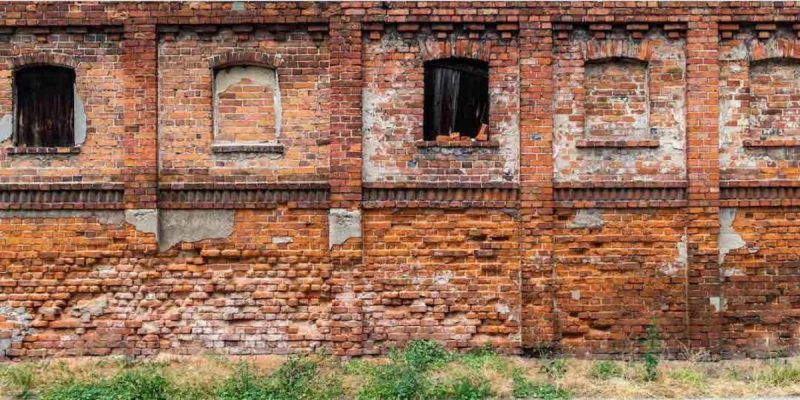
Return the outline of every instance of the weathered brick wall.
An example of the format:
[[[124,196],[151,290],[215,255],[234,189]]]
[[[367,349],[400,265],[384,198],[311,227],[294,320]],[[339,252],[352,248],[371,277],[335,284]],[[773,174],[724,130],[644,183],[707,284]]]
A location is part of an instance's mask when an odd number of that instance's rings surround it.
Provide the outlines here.
[[[374,355],[412,339],[431,337],[459,350],[490,344],[510,353],[564,352],[613,357],[641,352],[647,326],[655,323],[672,358],[703,349],[714,357],[762,356],[794,353],[800,348],[797,321],[798,147],[798,5],[791,2],[769,3],[392,3],[13,3],[0,5],[0,358],[77,355],[221,352],[228,354],[300,353],[324,348],[340,356]],[[424,62],[445,57],[477,59],[489,63],[489,141],[430,142],[423,140]],[[13,72],[24,65],[57,64],[75,69],[81,127],[75,148],[25,149],[13,147]]]

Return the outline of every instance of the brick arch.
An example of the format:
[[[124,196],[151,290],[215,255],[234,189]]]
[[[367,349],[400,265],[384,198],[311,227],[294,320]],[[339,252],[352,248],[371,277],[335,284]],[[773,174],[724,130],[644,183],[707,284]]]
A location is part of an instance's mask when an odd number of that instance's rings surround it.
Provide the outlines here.
[[[231,51],[226,53],[214,56],[209,59],[210,67],[214,69],[222,68],[240,65],[249,65],[265,67],[274,69],[280,67],[284,61],[281,57],[256,51]]]
[[[420,46],[423,62],[439,59],[458,58],[472,59],[486,62],[490,62],[491,48],[491,42],[486,40],[481,40],[462,38],[454,38],[451,40],[438,40],[434,39],[420,40]]]
[[[652,46],[649,40],[638,41],[614,39],[606,40],[591,40],[581,45],[581,54],[584,61],[595,61],[609,59],[631,59],[645,62],[649,62],[652,56]]]
[[[57,53],[43,53],[36,53],[23,55],[16,57],[10,58],[10,67],[14,70],[18,70],[30,66],[41,65],[45,65],[65,67],[77,70],[80,63],[78,59],[68,55]]]
[[[766,42],[760,41],[754,41],[750,43],[751,48],[749,53],[751,62],[763,61],[773,59],[791,59],[800,60],[800,41],[784,37]]]

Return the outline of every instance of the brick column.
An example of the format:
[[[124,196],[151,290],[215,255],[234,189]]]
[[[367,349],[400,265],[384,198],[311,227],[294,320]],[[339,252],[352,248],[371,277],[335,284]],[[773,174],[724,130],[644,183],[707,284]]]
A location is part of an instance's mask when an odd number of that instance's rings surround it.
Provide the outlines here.
[[[520,164],[521,207],[520,212],[522,251],[521,280],[520,285],[522,309],[521,313],[522,345],[524,349],[535,349],[555,346],[558,340],[554,304],[554,267],[552,251],[553,205],[553,166],[552,149],[553,135],[552,32],[549,18],[533,16],[532,21],[520,25]]]
[[[687,232],[689,260],[687,270],[687,325],[690,348],[705,348],[715,355],[719,353],[721,326],[720,308],[722,303],[720,285],[718,258],[719,209],[719,93],[718,31],[716,22],[691,22],[688,27],[687,42],[687,163],[689,182],[689,202]]]
[[[344,10],[346,15],[332,18],[330,25],[331,62],[330,67],[331,83],[330,184],[331,209],[329,214],[330,254],[333,269],[330,286],[332,300],[331,323],[331,338],[334,354],[341,356],[355,356],[361,354],[364,335],[363,303],[359,295],[363,285],[359,285],[363,252],[361,210],[361,176],[362,160],[361,117],[362,113],[361,96],[363,84],[362,71],[362,25],[345,16],[362,9]]]
[[[124,93],[119,94],[125,98],[125,106],[123,121],[125,128],[124,146],[126,151],[125,201],[127,209],[156,209],[158,172],[157,145],[157,41],[156,26],[151,22],[142,22],[135,20],[129,20],[124,27],[123,50],[123,59],[125,74]]]

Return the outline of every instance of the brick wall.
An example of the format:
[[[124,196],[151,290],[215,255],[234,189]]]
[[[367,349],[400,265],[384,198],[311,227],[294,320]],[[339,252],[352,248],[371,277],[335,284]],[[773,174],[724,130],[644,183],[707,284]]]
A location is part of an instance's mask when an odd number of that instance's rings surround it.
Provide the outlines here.
[[[648,325],[656,324],[670,358],[702,350],[714,358],[790,354],[800,349],[797,296],[798,147],[798,5],[794,3],[457,3],[396,2],[340,3],[8,3],[0,3],[0,310],[0,358],[118,354],[141,356],[162,353],[286,354],[325,349],[341,357],[377,354],[412,339],[431,338],[461,350],[489,344],[509,353],[532,354],[554,350],[584,356],[622,357],[641,352]],[[424,62],[451,57],[485,61],[489,67],[488,141],[424,141]],[[14,70],[43,63],[71,68],[76,72],[76,146],[71,148],[14,148]]]

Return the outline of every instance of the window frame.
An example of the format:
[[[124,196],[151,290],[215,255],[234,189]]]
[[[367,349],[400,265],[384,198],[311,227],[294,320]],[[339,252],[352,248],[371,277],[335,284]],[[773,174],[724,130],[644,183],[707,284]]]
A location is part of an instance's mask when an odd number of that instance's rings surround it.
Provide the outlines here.
[[[15,69],[12,73],[12,143],[15,148],[49,149],[70,148],[76,147],[76,132],[77,80],[77,74],[75,68],[69,66],[53,64],[27,64]],[[60,94],[70,96],[69,117],[69,121],[63,126],[68,127],[68,132],[62,135],[58,134],[50,136],[55,139],[53,143],[44,143],[41,137],[39,143],[35,140],[23,143],[23,134],[20,129],[20,84],[21,80],[19,75],[29,73],[33,70],[49,70],[59,71],[59,73],[66,73],[70,81],[68,85],[70,89]],[[34,134],[33,139],[37,138]]]
[[[459,131],[459,138],[467,138],[474,139],[480,135],[482,125],[489,126],[491,105],[490,86],[490,67],[488,62],[477,59],[461,57],[449,57],[429,60],[424,63],[423,86],[423,131],[422,136],[425,141],[437,140],[437,136],[448,135],[454,132]],[[457,77],[459,90],[455,100],[455,113],[450,112],[449,123],[443,123],[442,111],[438,111],[440,121],[436,124],[436,99],[445,97],[436,94],[436,89],[431,82],[436,71],[445,69],[459,71]],[[462,93],[460,89],[471,76],[476,81],[474,86],[483,86],[472,90],[477,90],[479,95],[475,105],[472,109],[480,113],[476,121],[459,121],[459,107],[466,103]],[[461,132],[465,125],[475,124],[469,132]],[[446,132],[440,128],[444,125],[448,125]],[[485,132],[488,141],[488,128]]]

